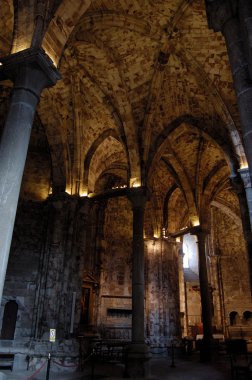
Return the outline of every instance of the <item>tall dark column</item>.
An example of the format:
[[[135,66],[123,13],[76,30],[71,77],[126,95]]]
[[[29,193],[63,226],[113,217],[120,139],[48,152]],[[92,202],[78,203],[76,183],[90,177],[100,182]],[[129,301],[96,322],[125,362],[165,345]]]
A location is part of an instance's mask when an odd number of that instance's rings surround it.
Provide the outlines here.
[[[242,21],[243,30],[243,34],[245,39],[245,45],[246,53],[248,57],[249,67],[250,76],[252,79],[252,2],[249,0],[239,0],[239,10],[240,18]]]
[[[199,229],[194,233],[197,237],[198,243],[199,269],[200,292],[201,298],[202,313],[203,331],[203,335],[204,339],[208,341],[212,339],[212,308],[210,291],[209,286],[207,269],[206,248],[206,232],[200,229]]]
[[[41,48],[36,49],[28,49],[10,56],[0,59],[0,80],[11,79],[14,83],[10,105],[1,141],[0,150],[0,229],[1,233],[0,246],[0,258],[1,262],[0,271],[0,302],[2,294],[8,260],[16,212],[22,178],[34,115],[41,92],[44,88],[54,85],[60,77],[58,72],[50,59]]]
[[[249,270],[250,280],[250,289],[252,293],[252,235],[251,226],[252,210],[249,208],[252,208],[251,195],[252,197],[251,188],[251,183],[249,174],[247,170],[239,170],[241,176],[231,177],[231,183],[233,190],[236,194],[239,202],[242,226],[244,238],[246,245],[248,257]]]
[[[250,177],[252,176],[252,95],[252,85],[249,66],[250,59],[248,52],[251,52],[251,46],[249,46],[249,40],[252,40],[251,18],[245,19],[245,13],[252,14],[251,0],[242,0],[238,1],[230,0],[205,0],[208,19],[210,28],[212,28],[216,31],[221,31],[225,39],[227,47],[233,79],[234,86],[236,93],[240,116],[244,145],[245,151],[249,167]],[[246,22],[247,35],[244,28]]]
[[[129,190],[128,198],[129,198],[132,204],[133,218],[133,232],[132,255],[132,342],[129,347],[128,356],[128,371],[131,376],[136,376],[145,377],[147,369],[145,365],[150,356],[149,349],[144,340],[145,336],[144,300],[145,298],[144,267],[144,217],[145,205],[147,197],[146,189],[141,187],[139,188],[133,188]]]

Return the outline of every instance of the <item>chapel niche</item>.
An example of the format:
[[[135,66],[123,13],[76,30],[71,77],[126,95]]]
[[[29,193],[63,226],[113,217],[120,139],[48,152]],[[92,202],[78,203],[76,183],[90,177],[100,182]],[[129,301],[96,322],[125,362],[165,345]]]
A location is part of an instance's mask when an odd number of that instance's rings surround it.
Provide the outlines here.
[[[90,332],[94,328],[96,324],[95,307],[96,303],[96,299],[98,295],[98,282],[96,278],[92,274],[88,273],[84,273],[83,282],[82,281],[81,303],[80,324],[79,328],[81,333],[86,333]]]

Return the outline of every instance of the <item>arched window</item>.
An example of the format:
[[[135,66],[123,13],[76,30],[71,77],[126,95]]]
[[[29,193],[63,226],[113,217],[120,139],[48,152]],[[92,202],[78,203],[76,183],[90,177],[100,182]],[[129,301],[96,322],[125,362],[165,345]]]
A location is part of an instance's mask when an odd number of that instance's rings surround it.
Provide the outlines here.
[[[251,320],[252,317],[252,312],[250,311],[246,311],[243,313],[243,317],[244,321],[248,322],[250,318]]]
[[[196,238],[194,235],[186,234],[183,238],[183,251],[184,255],[183,262],[183,268],[190,268],[193,272],[198,273],[198,250],[197,245]]]
[[[230,311],[229,317],[230,321],[230,325],[232,326],[236,325],[237,317],[238,317],[238,313],[236,311],[232,311],[231,313]]]

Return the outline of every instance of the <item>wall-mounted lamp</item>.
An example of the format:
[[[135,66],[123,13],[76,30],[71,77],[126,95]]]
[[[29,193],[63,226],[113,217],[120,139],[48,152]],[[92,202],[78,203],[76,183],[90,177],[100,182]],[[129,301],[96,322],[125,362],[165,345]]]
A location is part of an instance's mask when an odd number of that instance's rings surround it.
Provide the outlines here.
[[[194,216],[190,218],[191,220],[192,226],[195,227],[200,225],[199,217],[198,216]]]
[[[87,197],[88,196],[88,192],[87,191],[84,191],[78,195],[80,195],[80,197]]]
[[[140,178],[131,178],[130,181],[130,187],[141,187],[141,182]]]

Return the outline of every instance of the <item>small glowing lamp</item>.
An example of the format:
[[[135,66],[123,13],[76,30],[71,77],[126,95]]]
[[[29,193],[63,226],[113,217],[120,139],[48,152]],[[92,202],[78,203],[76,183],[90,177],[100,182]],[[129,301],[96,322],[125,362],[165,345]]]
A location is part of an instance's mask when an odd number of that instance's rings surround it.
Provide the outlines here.
[[[80,197],[87,197],[88,195],[88,194],[87,190],[84,190],[84,191],[80,193]]]
[[[135,187],[133,188],[137,187],[141,187],[141,180],[138,178],[131,178],[130,181],[130,187]]]
[[[195,216],[191,217],[192,226],[195,227],[195,226],[199,226],[200,224],[198,216]]]

